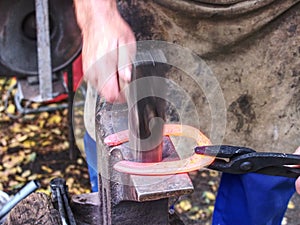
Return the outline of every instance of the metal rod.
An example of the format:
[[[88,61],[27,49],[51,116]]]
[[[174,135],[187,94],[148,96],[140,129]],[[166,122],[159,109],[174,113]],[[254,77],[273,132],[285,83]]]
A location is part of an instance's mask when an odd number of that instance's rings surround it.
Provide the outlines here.
[[[56,187],[56,196],[58,204],[58,208],[60,216],[61,216],[61,220],[63,225],[68,225],[68,223],[66,221],[66,212],[65,212],[63,200],[60,192],[60,188],[58,187]]]
[[[40,101],[44,101],[52,99],[52,76],[51,59],[50,38],[49,23],[49,19],[48,0],[35,0],[36,15],[37,33],[37,45],[38,67],[39,81]]]
[[[73,127],[73,122],[72,118],[73,114],[73,101],[74,97],[73,76],[73,72],[72,63],[67,69],[68,87],[68,117],[69,135],[69,145],[70,143],[69,155],[71,160],[75,160],[77,157],[77,152],[75,148],[76,147],[75,142]]]
[[[62,193],[65,208],[68,219],[70,225],[76,225],[76,222],[72,211],[69,204],[67,193],[66,187],[64,186],[65,187],[61,187],[61,195]]]

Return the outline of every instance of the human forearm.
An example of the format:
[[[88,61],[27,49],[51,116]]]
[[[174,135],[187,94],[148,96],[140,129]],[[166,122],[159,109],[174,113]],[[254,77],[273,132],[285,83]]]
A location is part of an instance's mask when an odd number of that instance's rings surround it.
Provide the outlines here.
[[[123,97],[120,93],[123,86],[129,83],[131,79],[131,61],[134,57],[136,49],[135,48],[135,38],[131,29],[121,16],[118,10],[116,0],[74,0],[77,18],[78,23],[82,31],[83,42],[82,53],[84,78],[109,102],[118,101],[124,101]]]
[[[78,24],[82,30],[84,30],[96,20],[103,16],[108,17],[112,17],[117,11],[117,7],[116,0],[74,0],[76,15]]]
[[[300,177],[296,180],[295,187],[296,185],[296,190],[298,193],[299,195],[300,193]],[[296,149],[295,154],[300,154],[300,145],[297,150]]]

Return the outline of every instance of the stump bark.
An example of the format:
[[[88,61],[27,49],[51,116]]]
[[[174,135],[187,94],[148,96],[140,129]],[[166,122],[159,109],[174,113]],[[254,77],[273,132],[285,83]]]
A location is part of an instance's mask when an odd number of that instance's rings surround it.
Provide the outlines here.
[[[50,199],[46,194],[42,193],[33,193],[24,199],[20,202],[12,209],[8,215],[6,220],[3,225],[14,225],[18,224],[27,225],[62,225],[61,218],[60,220],[59,212],[54,208]]]

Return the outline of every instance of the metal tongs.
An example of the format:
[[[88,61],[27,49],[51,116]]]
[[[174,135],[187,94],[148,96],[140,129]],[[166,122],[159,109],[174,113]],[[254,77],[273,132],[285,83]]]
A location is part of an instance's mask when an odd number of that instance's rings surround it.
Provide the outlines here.
[[[269,175],[289,177],[292,178],[296,178],[300,176],[300,155],[280,153],[266,152],[257,152],[252,149],[244,147],[224,145],[213,145],[211,146],[199,146],[194,149],[196,154],[211,156],[215,156],[216,158],[213,163],[212,163],[206,167],[210,169],[233,174],[243,174],[251,172]]]
[[[66,181],[62,178],[53,178],[50,182],[50,186],[52,194],[52,200],[59,212],[61,219],[62,224],[65,225],[76,225],[76,221],[71,208],[69,204],[68,195],[68,188],[66,184]]]

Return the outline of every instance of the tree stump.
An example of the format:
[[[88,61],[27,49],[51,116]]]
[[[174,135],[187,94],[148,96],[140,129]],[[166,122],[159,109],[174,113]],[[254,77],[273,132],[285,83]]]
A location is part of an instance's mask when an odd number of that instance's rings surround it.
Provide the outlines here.
[[[59,213],[53,206],[49,196],[43,193],[33,193],[26,198],[21,201],[12,209],[8,215],[6,220],[3,225],[14,225],[18,224],[27,225],[38,225],[36,224],[45,225],[62,225]]]

